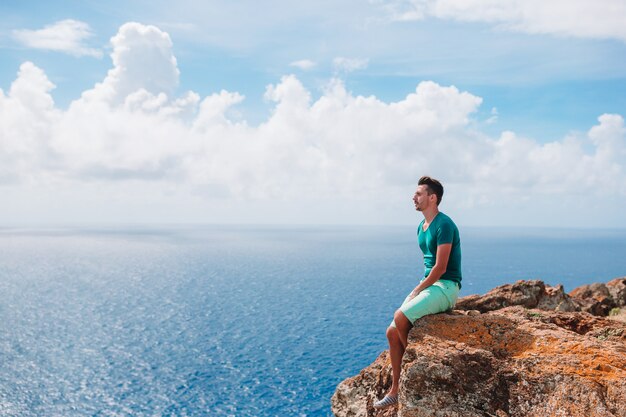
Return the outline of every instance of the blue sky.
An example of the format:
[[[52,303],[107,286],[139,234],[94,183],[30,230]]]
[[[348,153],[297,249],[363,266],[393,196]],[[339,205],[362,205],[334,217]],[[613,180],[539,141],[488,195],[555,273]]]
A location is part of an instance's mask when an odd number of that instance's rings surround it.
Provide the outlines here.
[[[337,82],[351,98],[370,97],[389,105],[405,100],[421,82],[434,82],[441,90],[451,86],[480,99],[480,103],[464,108],[468,118],[459,121],[463,135],[454,124],[445,135],[451,147],[465,135],[476,141],[477,153],[480,140],[489,140],[494,150],[505,132],[513,132],[518,141],[532,141],[531,153],[546,153],[575,136],[589,156],[600,155],[588,133],[605,113],[623,118],[626,108],[626,34],[620,23],[626,20],[626,5],[619,1],[542,3],[510,1],[495,5],[486,1],[420,0],[317,2],[313,4],[295,4],[284,1],[211,1],[199,3],[184,0],[173,3],[164,1],[105,2],[77,1],[61,2],[4,1],[0,7],[0,87],[7,96],[22,64],[30,61],[56,87],[48,92],[61,118],[69,119],[71,102],[82,103],[80,95],[106,80],[116,48],[110,40],[129,21],[168,35],[171,43],[163,46],[174,57],[179,76],[169,84],[168,101],[194,91],[199,102],[223,90],[246,97],[228,105],[223,115],[231,123],[259,129],[249,133],[251,138],[263,136],[263,126],[279,122],[277,106],[287,97],[268,98],[268,86],[280,86],[284,76],[293,75],[306,94],[295,83],[288,86],[310,97],[310,105],[327,96]],[[269,191],[280,187],[268,178],[266,193],[250,194],[237,182],[241,171],[231,178],[202,174],[205,180],[161,177],[166,183],[189,187],[187,197],[196,199],[197,189],[207,186],[227,189],[234,202],[250,199],[274,213],[270,200],[277,198],[294,203],[294,194]],[[62,188],[60,177],[77,181],[88,195],[91,186],[82,172],[105,164],[93,158],[89,169],[84,161],[71,160],[56,144],[62,139],[48,139],[61,166],[54,174],[30,156],[23,158],[33,164],[31,172],[19,175],[31,178],[28,187],[43,187],[46,177]],[[318,211],[327,213],[311,222],[345,222],[353,217],[345,213],[334,218],[335,204],[351,207],[360,203],[353,183],[341,189],[351,203],[332,201],[336,191],[320,185]],[[23,181],[4,181],[16,196],[15,211],[5,214],[16,221],[61,221],[64,217],[61,206],[55,216],[16,214],[33,201],[19,199],[26,194]],[[214,203],[195,203],[199,207],[188,215],[194,221],[258,222],[262,218],[242,213],[228,217],[232,210],[222,207],[208,220],[201,214]],[[59,38],[76,36],[65,32],[70,18],[88,33],[61,47],[41,46],[43,29],[49,27]],[[388,193],[404,192],[420,171],[419,165],[402,180],[377,184],[382,208]],[[537,178],[535,184],[502,185],[502,192],[517,195],[526,191],[517,187],[549,184],[560,193],[571,195],[569,187],[554,185],[561,171],[550,178]],[[464,181],[461,175],[447,174],[454,165],[451,161],[445,170],[422,164],[461,189],[468,185],[477,188],[476,179]],[[116,221],[115,217],[86,214],[93,210],[74,194],[78,219]],[[374,207],[355,219],[367,223],[393,222],[395,215],[388,218]],[[596,187],[616,195],[618,205],[624,202],[624,182],[621,176],[608,186]],[[623,136],[611,148],[620,155],[610,162],[624,175]],[[471,207],[480,212],[483,197],[455,202],[455,210]],[[330,161],[341,167],[344,163],[333,152],[319,144],[324,154],[317,162]],[[493,215],[468,214],[467,224],[485,224]],[[429,138],[415,139],[412,151],[421,152]],[[135,221],[145,204],[128,203],[137,213],[126,220]],[[364,154],[375,150],[357,142],[353,146]],[[302,208],[296,204],[290,217],[296,223]],[[123,91],[145,88],[154,96],[160,92],[138,84]],[[364,167],[357,164],[346,173],[352,177]],[[169,207],[167,193],[161,184],[162,204]],[[153,221],[178,221],[165,213]],[[173,157],[164,150],[155,165]],[[17,140],[7,127],[3,141]],[[551,201],[545,208],[558,212],[558,201]],[[298,186],[308,186],[310,181],[304,172]],[[626,223],[617,213],[613,220],[624,227]],[[563,222],[563,226],[576,222],[574,215]],[[402,133],[418,136],[421,128]],[[506,178],[490,167],[484,171]],[[373,178],[387,177],[388,172],[378,172]],[[490,203],[484,203],[487,211],[497,209]],[[409,213],[402,213],[402,221],[410,221]],[[507,215],[495,222],[507,225]],[[613,129],[621,135],[618,118]],[[494,153],[488,163],[498,165]],[[312,145],[303,138],[299,145]],[[290,175],[286,164],[282,174]],[[145,68],[147,77],[154,68]],[[124,172],[135,170],[129,164]],[[280,215],[269,220],[280,222]],[[141,186],[156,187],[154,182]]]

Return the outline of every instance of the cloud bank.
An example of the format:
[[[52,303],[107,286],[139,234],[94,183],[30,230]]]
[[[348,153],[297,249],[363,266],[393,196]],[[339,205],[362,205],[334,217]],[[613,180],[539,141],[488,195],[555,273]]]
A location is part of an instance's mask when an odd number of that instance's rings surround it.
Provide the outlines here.
[[[626,42],[626,3],[620,0],[600,0],[596,1],[580,0],[555,0],[547,2],[539,0],[510,0],[504,1],[478,0],[393,0],[380,2],[388,11],[393,20],[407,21],[420,20],[431,17],[469,22],[484,22],[494,24],[501,29],[534,34],[548,34],[571,37],[601,39],[615,39]]]
[[[170,37],[157,27],[127,22],[111,40],[113,65],[106,77],[63,110],[56,107],[50,92],[54,87],[42,69],[25,61],[7,92],[0,90],[0,186],[6,189],[76,187],[96,194],[107,188],[118,200],[145,192],[168,194],[174,191],[207,201],[308,201],[318,199],[383,203],[401,192],[406,201],[418,177],[426,173],[438,177],[457,191],[451,201],[457,207],[487,207],[505,199],[513,204],[529,200],[557,202],[573,195],[617,195],[622,202],[626,196],[626,130],[622,115],[604,113],[588,131],[543,143],[506,131],[494,139],[483,133],[474,115],[483,100],[470,93],[429,81],[420,82],[415,90],[399,101],[386,102],[375,97],[353,96],[340,79],[332,79],[317,99],[293,74],[266,88],[265,98],[273,105],[270,117],[255,127],[228,115],[245,98],[237,92],[222,91],[203,98],[191,91],[175,96],[179,73]]]
[[[93,36],[91,29],[87,23],[70,19],[66,19],[44,27],[38,30],[26,30],[28,29],[14,30],[12,33],[13,38],[25,46],[31,48],[62,52],[79,57],[82,56],[91,56],[97,58],[101,58],[103,54],[100,50],[86,46],[84,42]]]

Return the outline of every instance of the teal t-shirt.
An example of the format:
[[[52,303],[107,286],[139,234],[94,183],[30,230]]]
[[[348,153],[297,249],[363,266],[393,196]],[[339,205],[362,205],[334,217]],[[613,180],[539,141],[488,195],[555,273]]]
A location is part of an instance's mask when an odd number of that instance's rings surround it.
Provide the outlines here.
[[[436,262],[437,247],[442,244],[452,244],[446,272],[439,279],[451,280],[457,282],[461,286],[462,275],[461,270],[461,253],[459,232],[457,227],[450,217],[439,211],[425,232],[423,229],[424,219],[420,224],[418,228],[418,243],[424,255],[425,273],[426,278],[434,266]]]

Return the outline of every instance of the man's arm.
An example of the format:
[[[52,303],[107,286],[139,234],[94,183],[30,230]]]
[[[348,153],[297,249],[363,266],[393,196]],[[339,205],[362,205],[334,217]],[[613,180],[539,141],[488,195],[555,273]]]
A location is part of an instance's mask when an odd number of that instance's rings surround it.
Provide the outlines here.
[[[451,252],[452,244],[447,242],[446,244],[442,244],[437,247],[436,257],[436,261],[434,266],[429,273],[428,277],[423,281],[413,290],[411,294],[411,298],[413,298],[419,294],[423,290],[427,288],[436,282],[446,271],[449,258]]]

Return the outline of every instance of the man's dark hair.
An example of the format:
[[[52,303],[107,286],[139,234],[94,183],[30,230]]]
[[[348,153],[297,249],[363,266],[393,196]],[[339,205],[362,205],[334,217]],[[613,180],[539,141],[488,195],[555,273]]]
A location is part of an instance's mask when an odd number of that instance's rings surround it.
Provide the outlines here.
[[[439,205],[443,197],[444,189],[442,185],[439,181],[428,176],[423,176],[418,180],[418,185],[425,185],[428,190],[428,194],[435,194],[437,197],[437,205]]]

